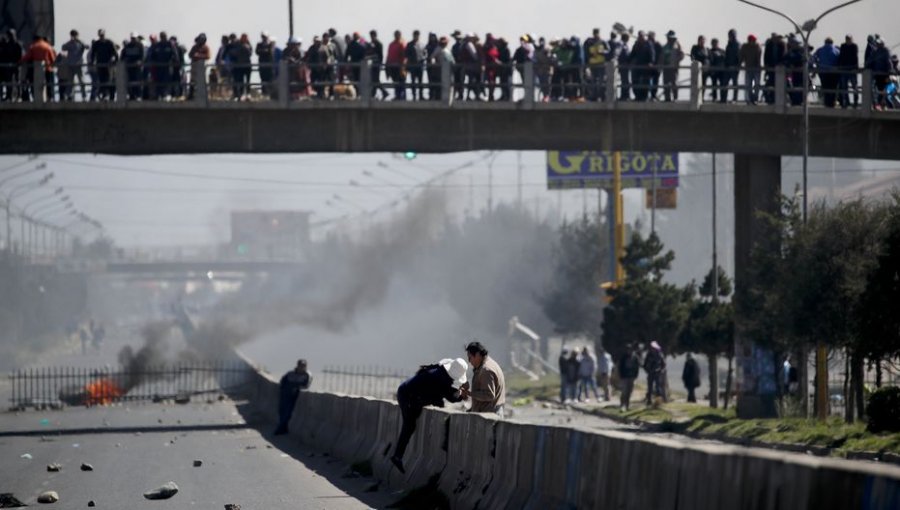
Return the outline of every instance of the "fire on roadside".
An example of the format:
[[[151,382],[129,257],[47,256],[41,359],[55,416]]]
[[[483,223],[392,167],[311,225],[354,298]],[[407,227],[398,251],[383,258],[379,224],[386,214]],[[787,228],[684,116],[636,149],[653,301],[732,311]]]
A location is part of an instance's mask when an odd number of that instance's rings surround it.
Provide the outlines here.
[[[123,389],[110,378],[102,378],[85,385],[84,389],[85,391],[84,404],[89,406],[110,404],[124,395]]]

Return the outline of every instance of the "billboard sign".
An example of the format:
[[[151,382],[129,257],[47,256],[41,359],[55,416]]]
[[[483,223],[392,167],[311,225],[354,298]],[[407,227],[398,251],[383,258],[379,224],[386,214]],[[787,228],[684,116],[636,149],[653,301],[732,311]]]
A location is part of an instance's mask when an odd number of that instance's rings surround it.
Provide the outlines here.
[[[547,151],[547,180],[549,189],[611,188],[613,179],[613,151]],[[677,188],[679,176],[678,153],[658,152],[640,152],[622,151],[621,174],[623,188],[652,188],[652,182],[655,170],[657,188]]]

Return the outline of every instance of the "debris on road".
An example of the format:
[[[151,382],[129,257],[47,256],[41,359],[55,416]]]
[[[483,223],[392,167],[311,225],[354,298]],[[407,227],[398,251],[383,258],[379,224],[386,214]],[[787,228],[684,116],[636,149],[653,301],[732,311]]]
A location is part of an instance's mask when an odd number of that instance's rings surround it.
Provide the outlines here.
[[[25,453],[20,456],[20,458],[31,460],[34,457],[29,453]]]
[[[177,404],[186,404],[190,403],[191,399],[191,398],[190,394],[186,393],[180,393],[175,396],[174,402]]]
[[[19,500],[11,493],[2,493],[0,496],[0,508],[14,508],[23,507],[27,506]]]
[[[225,504],[224,506],[225,510],[241,510],[241,505],[237,504]]]
[[[146,499],[155,500],[168,499],[172,497],[177,493],[179,489],[175,482],[171,481],[155,489],[148,491],[143,494]]]
[[[56,491],[45,491],[38,496],[37,500],[39,503],[46,504],[58,502],[60,498]]]
[[[90,500],[87,505],[89,507],[95,507],[96,505],[94,501],[92,500]]]
[[[94,469],[92,465],[88,463],[82,463],[80,469],[83,471],[93,471]]]
[[[202,465],[202,460],[194,460],[193,462],[193,466],[196,467],[201,467]]]
[[[47,466],[47,471],[50,472],[59,472],[61,469],[61,465],[58,463],[52,463]]]

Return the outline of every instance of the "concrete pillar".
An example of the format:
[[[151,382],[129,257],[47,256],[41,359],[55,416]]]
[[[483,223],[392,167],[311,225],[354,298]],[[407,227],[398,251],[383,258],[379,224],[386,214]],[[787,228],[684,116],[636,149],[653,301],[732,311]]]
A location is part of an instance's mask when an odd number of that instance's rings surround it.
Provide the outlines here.
[[[452,68],[450,63],[446,59],[441,62],[441,100],[442,104],[447,105],[451,104],[453,92],[452,89]]]
[[[277,81],[278,101],[279,105],[286,107],[289,103],[290,99],[290,73],[288,63],[285,59],[279,61]]]
[[[695,61],[691,64],[690,74],[690,104],[692,109],[699,109],[700,103],[702,98],[701,83],[701,66],[699,62]]]
[[[206,63],[203,61],[196,61],[191,63],[191,78],[193,89],[193,100],[196,105],[203,107],[208,106],[208,88],[206,78]]]
[[[33,72],[33,100],[36,105],[43,105],[45,102],[45,78],[43,62],[35,62]]]
[[[532,108],[535,100],[535,86],[534,67],[533,62],[529,61],[524,63],[523,72],[523,90],[524,94],[523,99],[523,104],[528,108]]]
[[[115,77],[116,97],[115,104],[124,105],[127,101],[128,76],[127,73],[125,61],[118,61],[115,66]]]
[[[777,385],[773,356],[763,351],[746,339],[743,330],[741,298],[742,290],[748,281],[747,273],[751,253],[755,246],[762,238],[764,223],[756,216],[757,211],[778,212],[780,207],[781,179],[781,156],[766,156],[743,154],[734,154],[735,175],[734,179],[735,221],[735,307],[736,311],[735,350],[735,394],[737,398],[737,415],[742,418],[776,417],[777,411],[775,403]],[[757,373],[756,369],[762,364],[767,368]]]
[[[775,70],[775,80],[773,84],[775,100],[776,111],[782,113],[787,110],[786,91],[786,68],[782,65],[778,65]]]
[[[357,92],[358,98],[362,103],[366,107],[370,106],[372,97],[371,72],[371,67],[372,63],[370,59],[364,59],[359,63],[360,67],[360,77],[359,82],[357,85]]]
[[[610,103],[614,103],[617,97],[616,92],[617,63],[615,59],[610,59],[605,63],[606,71],[606,76],[605,91],[606,101]]]
[[[873,106],[873,77],[871,69],[865,69],[862,74],[862,79],[861,83],[862,93],[861,104],[860,109],[865,116],[870,116]]]

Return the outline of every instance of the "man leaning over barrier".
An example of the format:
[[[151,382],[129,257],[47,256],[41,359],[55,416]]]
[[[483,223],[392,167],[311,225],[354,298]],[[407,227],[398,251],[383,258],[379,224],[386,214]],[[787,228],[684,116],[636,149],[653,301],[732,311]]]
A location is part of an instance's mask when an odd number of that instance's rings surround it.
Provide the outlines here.
[[[495,413],[503,418],[505,399],[505,383],[503,371],[493,359],[488,356],[488,351],[480,342],[474,341],[465,346],[469,361],[473,366],[474,373],[471,389],[466,386],[462,388],[465,397],[470,397],[472,401],[469,412],[486,413]]]
[[[307,363],[305,359],[299,359],[295,369],[287,373],[281,378],[279,386],[280,390],[279,407],[279,422],[274,434],[281,435],[288,433],[288,425],[294,410],[299,394],[301,390],[307,390],[310,386],[311,380],[311,376],[307,370]]]
[[[443,359],[435,364],[421,366],[415,375],[402,383],[399,387],[397,393],[397,398],[402,418],[402,426],[395,450],[391,460],[401,473],[406,473],[402,460],[409,442],[416,428],[417,421],[424,407],[430,405],[443,408],[443,401],[458,402],[466,399],[464,391],[466,384],[467,363],[459,357],[455,359]]]

